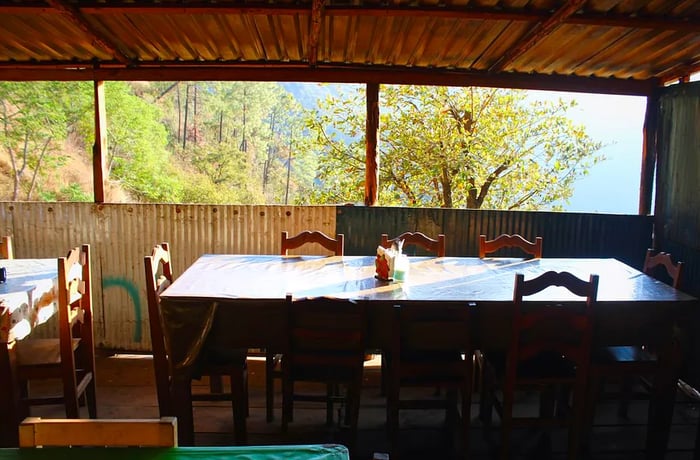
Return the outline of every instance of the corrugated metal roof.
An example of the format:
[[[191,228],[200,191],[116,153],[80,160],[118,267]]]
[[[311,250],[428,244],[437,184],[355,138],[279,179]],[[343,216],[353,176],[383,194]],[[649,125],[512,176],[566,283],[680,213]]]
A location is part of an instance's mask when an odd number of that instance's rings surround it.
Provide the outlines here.
[[[700,2],[693,0],[321,0],[212,1],[164,0],[156,1],[0,0],[0,79],[188,79],[295,80],[459,84],[490,83],[495,86],[530,87],[589,87],[591,91],[644,93],[660,83],[686,76],[700,69]]]

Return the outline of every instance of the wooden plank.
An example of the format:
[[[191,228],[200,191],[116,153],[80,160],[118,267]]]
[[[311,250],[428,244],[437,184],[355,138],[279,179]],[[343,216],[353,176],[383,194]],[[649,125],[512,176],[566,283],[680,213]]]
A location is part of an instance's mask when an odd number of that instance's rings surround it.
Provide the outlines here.
[[[58,446],[109,446],[122,447],[133,446],[156,447],[177,447],[177,423],[175,417],[163,417],[159,419],[44,419],[33,417],[29,417],[20,424],[19,431],[19,447]]]
[[[106,110],[105,104],[104,81],[94,81],[95,133],[95,142],[93,146],[93,167],[94,197],[95,203],[105,203],[105,183],[104,183],[106,167],[107,145]]]
[[[368,83],[385,84],[492,87],[643,96],[647,96],[660,85],[656,79],[641,80],[553,75],[510,72],[494,74],[481,71],[437,69],[400,68],[376,65],[370,69],[359,66],[339,66],[325,65],[312,68],[304,63],[274,64],[264,63],[210,63],[202,62],[195,65],[178,62],[143,62],[137,67],[112,66],[105,64],[96,69],[91,67],[81,67],[74,62],[57,62],[40,64],[0,64],[0,80],[13,81],[93,81],[97,80],[126,81],[279,81],[345,83]]]
[[[377,149],[377,143],[379,119],[379,85],[375,83],[368,83],[366,90],[366,106],[367,110],[366,121],[366,159],[365,182],[365,196],[364,201],[366,206],[374,206],[378,204],[379,168],[379,159]]]
[[[658,127],[658,108],[659,98],[657,93],[647,97],[647,102],[643,130],[643,136],[642,157],[640,187],[639,200],[639,215],[646,215],[651,214],[651,207],[653,196],[653,191],[654,173],[656,162],[657,149],[656,144],[656,134]]]

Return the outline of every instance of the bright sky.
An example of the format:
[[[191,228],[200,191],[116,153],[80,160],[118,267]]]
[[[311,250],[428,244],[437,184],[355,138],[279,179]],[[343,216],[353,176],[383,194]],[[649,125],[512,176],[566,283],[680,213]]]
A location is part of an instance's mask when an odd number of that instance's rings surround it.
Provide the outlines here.
[[[589,135],[594,139],[605,144],[601,152],[607,158],[591,169],[589,175],[576,182],[574,193],[564,210],[574,212],[597,212],[627,214],[636,214],[638,210],[642,147],[642,133],[646,103],[646,97],[553,92],[549,91],[530,91],[533,98],[540,99],[560,98],[566,100],[575,99],[579,105],[567,113],[572,120],[585,126]]]

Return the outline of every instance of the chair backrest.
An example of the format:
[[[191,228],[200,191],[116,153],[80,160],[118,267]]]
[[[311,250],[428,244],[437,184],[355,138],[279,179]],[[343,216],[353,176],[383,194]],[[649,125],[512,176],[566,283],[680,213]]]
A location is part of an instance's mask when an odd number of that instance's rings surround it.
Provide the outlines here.
[[[445,234],[439,234],[437,239],[431,238],[420,232],[405,232],[390,240],[388,234],[381,234],[381,246],[385,248],[390,248],[394,242],[398,242],[399,240],[403,240],[404,248],[409,245],[413,245],[421,247],[427,251],[433,253],[438,257],[445,257]]]
[[[592,332],[592,310],[597,298],[598,275],[590,275],[589,281],[582,280],[568,272],[550,271],[525,282],[523,274],[516,274],[515,278],[512,332],[507,368],[508,376],[515,379],[518,363],[534,358],[543,353],[550,353],[565,357],[577,365],[577,372],[586,373],[589,363]],[[581,299],[576,301],[558,302],[534,301],[524,301],[523,298],[531,296],[553,286],[563,287]]]
[[[13,259],[14,257],[12,243],[12,236],[3,236],[0,240],[0,258],[5,259]]]
[[[643,272],[647,274],[663,281],[668,282],[676,289],[680,289],[681,283],[681,278],[684,264],[680,261],[674,263],[669,253],[661,252],[654,254],[653,249],[648,249],[646,255],[643,268]]]
[[[75,360],[73,339],[80,339],[79,346],[86,350],[94,350],[93,321],[91,286],[91,275],[90,246],[85,244],[69,251],[66,257],[58,257],[58,314],[61,363],[75,370]],[[91,355],[94,362],[94,351],[81,356]]]
[[[344,234],[337,234],[335,239],[319,231],[304,231],[292,237],[288,237],[288,232],[284,231],[281,234],[281,255],[288,255],[288,251],[299,247],[303,245],[315,243],[332,252],[337,256],[342,256],[344,253]]]
[[[407,305],[394,308],[395,320],[394,324],[392,354],[398,356],[423,352],[440,352],[458,350],[465,352],[470,350],[469,316],[470,312],[468,305],[442,305],[438,308],[434,305],[423,306],[419,305]]]
[[[177,423],[175,417],[165,417],[158,419],[43,419],[35,417],[28,417],[19,426],[19,447],[65,447],[72,446],[99,447],[103,446],[108,447],[177,447]]]
[[[508,235],[510,234],[502,234],[492,240],[487,240],[485,235],[480,235],[479,240],[479,258],[484,258],[488,254],[495,252],[502,248],[517,247],[527,254],[531,255],[535,258],[541,258],[543,241],[542,237],[536,237],[535,242],[534,243],[524,238],[518,234]]]
[[[170,251],[168,243],[164,242],[154,246],[150,255],[144,257],[147,300],[148,304],[149,320],[158,402],[161,416],[170,413],[170,397],[169,393],[170,381],[170,364],[167,354],[160,304],[160,295],[173,281]]]
[[[367,322],[366,307],[364,303],[345,299],[315,298],[295,299],[287,295],[289,351],[284,355],[283,366],[288,366],[285,371],[307,376],[321,381],[344,380],[350,375],[363,367],[366,348]]]

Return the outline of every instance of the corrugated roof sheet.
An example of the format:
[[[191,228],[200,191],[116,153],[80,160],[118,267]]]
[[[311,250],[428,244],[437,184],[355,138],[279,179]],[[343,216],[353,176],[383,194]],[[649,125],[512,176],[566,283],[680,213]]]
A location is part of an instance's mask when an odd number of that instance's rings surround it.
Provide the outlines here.
[[[60,0],[32,1],[0,0],[0,79],[38,79],[37,69],[52,79],[209,79],[218,75],[220,79],[410,82],[466,84],[492,81],[494,86],[533,87],[590,85],[592,91],[643,93],[660,83],[686,76],[700,69],[700,2],[693,0],[339,0],[196,1],[180,0],[140,1],[94,1]],[[171,71],[178,68],[177,78]]]

